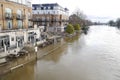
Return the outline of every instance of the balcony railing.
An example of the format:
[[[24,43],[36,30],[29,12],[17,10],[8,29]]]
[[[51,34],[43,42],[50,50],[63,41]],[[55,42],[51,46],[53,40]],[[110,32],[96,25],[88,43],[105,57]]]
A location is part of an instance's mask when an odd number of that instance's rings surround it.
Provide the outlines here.
[[[33,19],[33,21],[40,22],[68,22],[68,20],[62,19]]]
[[[5,19],[7,19],[12,20],[13,19],[13,15],[10,13],[5,13]]]
[[[63,20],[59,19],[51,19],[52,22],[61,22]]]
[[[28,16],[28,20],[31,21],[33,21],[33,18],[30,16]]]
[[[40,22],[41,21],[42,23],[42,19],[33,19],[34,22]]]
[[[16,17],[17,20],[23,20],[27,17],[25,15],[21,15],[17,14]]]
[[[22,14],[22,15],[14,13],[13,14],[11,13],[5,13],[4,18],[8,20],[13,20],[14,19],[18,20],[22,20],[26,19],[26,16]],[[2,19],[2,16],[0,16],[0,19]],[[31,18],[28,20],[32,20],[32,18]]]
[[[68,22],[69,20],[62,19],[62,22]]]

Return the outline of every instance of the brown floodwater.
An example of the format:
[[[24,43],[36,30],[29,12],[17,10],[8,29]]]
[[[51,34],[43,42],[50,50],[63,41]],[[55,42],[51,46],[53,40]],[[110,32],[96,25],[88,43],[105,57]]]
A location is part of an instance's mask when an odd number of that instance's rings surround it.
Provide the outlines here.
[[[65,40],[67,43],[63,45],[56,50],[51,52],[51,54],[45,56],[37,61],[38,62],[34,61],[28,64],[23,67],[17,69],[1,77],[0,80],[120,80],[120,30],[117,29],[117,28],[106,26],[91,26],[87,35],[83,34],[80,35],[72,38],[70,39],[65,39]],[[55,46],[51,46],[50,49],[51,51],[51,49],[55,48]],[[43,50],[49,51],[49,48],[47,48]],[[38,54],[43,51],[41,49]]]

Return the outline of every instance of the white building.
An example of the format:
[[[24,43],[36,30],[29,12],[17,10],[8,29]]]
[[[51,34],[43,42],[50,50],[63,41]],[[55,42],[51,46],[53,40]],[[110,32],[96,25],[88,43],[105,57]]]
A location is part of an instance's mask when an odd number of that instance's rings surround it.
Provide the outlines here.
[[[32,6],[33,14],[34,20],[33,18],[33,23],[38,25],[45,26],[46,27],[48,31],[55,32],[63,32],[64,31],[64,27],[68,24],[69,14],[69,10],[66,8],[61,7],[60,5],[56,3],[51,3],[53,4],[33,4]]]

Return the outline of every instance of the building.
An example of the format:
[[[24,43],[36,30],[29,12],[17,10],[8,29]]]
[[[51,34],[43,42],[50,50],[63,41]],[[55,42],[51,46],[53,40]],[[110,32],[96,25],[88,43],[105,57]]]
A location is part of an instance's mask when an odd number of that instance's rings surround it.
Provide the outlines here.
[[[0,47],[3,47],[3,45],[5,42],[8,47],[10,46],[17,45],[12,41],[16,40],[15,41],[19,39],[20,43],[19,41],[19,44],[23,42],[25,38],[24,37],[25,29],[31,28],[32,26],[32,20],[31,22],[32,16],[32,10],[30,2],[29,2],[26,0],[0,0],[0,38],[1,36],[0,41],[0,45],[1,43]]]
[[[40,25],[41,26],[45,26],[47,30],[47,31],[54,32],[63,32],[64,30],[64,29],[68,23],[69,15],[69,10],[66,8],[61,7],[60,5],[56,3],[51,3],[53,4],[33,4],[32,7],[34,20],[33,18],[33,24],[37,24],[39,26]]]
[[[26,29],[32,26],[30,25],[32,24],[31,21],[32,15],[32,11],[30,2],[27,2],[27,0],[0,0],[0,29],[3,30],[7,30],[22,29]]]
[[[40,36],[40,32],[38,31],[41,31],[37,28],[38,27],[34,28],[32,20],[32,7],[31,3],[27,0],[0,0],[0,59],[5,56],[9,54],[12,54],[17,51],[14,50],[16,49],[20,50],[25,44],[31,43],[35,43],[36,40],[39,40]],[[14,52],[12,51],[13,49],[14,51]]]

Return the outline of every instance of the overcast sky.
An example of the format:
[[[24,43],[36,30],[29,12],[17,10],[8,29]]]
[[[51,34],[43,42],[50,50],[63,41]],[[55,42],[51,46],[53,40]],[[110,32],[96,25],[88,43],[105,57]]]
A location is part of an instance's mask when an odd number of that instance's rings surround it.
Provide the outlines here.
[[[90,19],[93,21],[99,21],[104,22],[105,20],[105,22],[111,19],[114,19],[120,17],[120,0],[32,0],[32,3],[40,3],[38,4],[47,3],[57,3],[64,7],[66,7],[70,10],[70,14],[77,8],[78,8],[84,12],[88,17]]]

